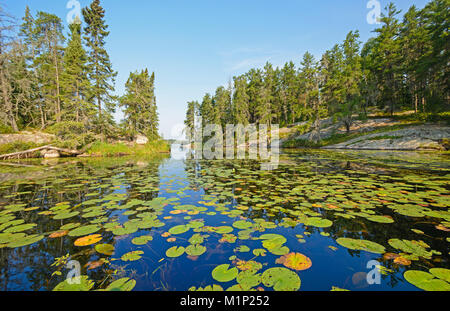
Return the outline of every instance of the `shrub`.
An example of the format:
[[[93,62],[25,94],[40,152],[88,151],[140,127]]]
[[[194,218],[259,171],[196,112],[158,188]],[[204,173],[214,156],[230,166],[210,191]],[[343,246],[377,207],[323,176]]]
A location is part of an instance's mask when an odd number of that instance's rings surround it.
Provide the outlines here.
[[[0,154],[6,154],[23,151],[36,148],[42,146],[32,142],[15,141],[17,142],[14,142],[0,145]]]
[[[95,141],[95,135],[87,131],[83,123],[79,122],[69,121],[63,121],[65,122],[60,122],[53,125],[48,128],[47,132],[55,135],[59,138],[58,146],[65,148],[74,149],[80,149],[85,146]]]
[[[2,123],[0,123],[0,134],[9,134],[14,133],[13,129],[9,126]]]

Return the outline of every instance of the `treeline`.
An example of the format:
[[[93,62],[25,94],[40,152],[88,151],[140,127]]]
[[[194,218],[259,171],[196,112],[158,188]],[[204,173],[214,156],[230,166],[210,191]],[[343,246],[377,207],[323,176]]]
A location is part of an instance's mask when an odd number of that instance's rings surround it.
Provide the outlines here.
[[[185,124],[188,129],[193,129],[195,116],[201,116],[204,124],[243,124],[256,123],[288,125],[301,121],[309,121],[313,128],[317,129],[321,118],[333,116],[339,119],[349,131],[355,115],[366,115],[369,108],[374,107],[391,114],[398,110],[406,109],[421,112],[440,112],[449,110],[449,41],[448,34],[450,18],[450,0],[433,0],[420,10],[413,5],[399,21],[399,11],[392,3],[387,6],[380,19],[380,26],[373,32],[377,34],[362,46],[358,31],[351,31],[343,42],[324,53],[320,60],[316,60],[308,51],[304,56],[298,69],[292,61],[287,63],[281,68],[275,68],[268,62],[263,69],[253,69],[242,75],[235,77],[227,87],[219,86],[214,95],[206,94],[201,102],[193,101],[188,103]]]
[[[147,68],[140,72],[131,73],[126,85],[126,94],[120,97],[114,95],[116,73],[113,69],[109,55],[104,45],[109,34],[108,26],[105,22],[105,11],[98,0],[93,0],[90,5],[82,10],[83,22],[77,16],[69,27],[69,35],[65,38],[63,22],[57,15],[40,11],[33,15],[28,6],[20,24],[0,7],[0,98],[1,102],[0,117],[2,127],[17,131],[28,128],[46,129],[66,127],[73,131],[101,134],[103,138],[124,136],[133,137],[138,133],[146,135],[152,140],[158,138],[158,117],[154,92],[154,73],[149,75]],[[125,109],[125,118],[120,126],[115,123],[113,114],[119,105]]]

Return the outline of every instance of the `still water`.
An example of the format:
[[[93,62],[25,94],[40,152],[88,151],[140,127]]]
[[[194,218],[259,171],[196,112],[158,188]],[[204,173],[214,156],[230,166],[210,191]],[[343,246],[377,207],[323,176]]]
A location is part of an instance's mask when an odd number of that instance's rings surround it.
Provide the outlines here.
[[[281,155],[278,168],[271,171],[261,170],[259,161],[241,160],[185,160],[183,148],[174,144],[171,155],[153,158],[69,159],[52,162],[30,161],[31,167],[0,167],[0,291],[28,290],[37,291],[58,289],[157,290],[275,290],[328,291],[334,289],[361,290],[449,290],[449,269],[450,215],[449,208],[450,159],[448,154],[392,152],[286,151]],[[66,278],[81,275],[79,284],[69,284]]]

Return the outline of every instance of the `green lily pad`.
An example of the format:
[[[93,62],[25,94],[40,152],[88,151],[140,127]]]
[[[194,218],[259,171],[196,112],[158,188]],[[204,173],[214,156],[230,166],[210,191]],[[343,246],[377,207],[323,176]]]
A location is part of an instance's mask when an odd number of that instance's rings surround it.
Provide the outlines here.
[[[349,238],[339,238],[335,241],[339,244],[344,247],[355,250],[361,250],[369,252],[374,253],[380,254],[385,253],[385,247],[375,242],[370,241],[366,240],[361,240]]]
[[[190,229],[190,227],[186,225],[177,225],[179,226],[175,226],[169,229],[168,232],[175,235],[182,234],[186,232]]]
[[[212,276],[216,281],[223,282],[228,282],[236,278],[238,274],[238,270],[236,267],[230,268],[229,269],[230,265],[228,264],[224,264],[217,266],[212,272]]]
[[[137,250],[139,251],[132,251],[125,254],[121,257],[121,260],[124,261],[135,261],[141,259],[141,255],[145,252]]]
[[[105,290],[106,291],[130,291],[135,287],[136,283],[136,281],[132,279],[126,277],[117,280],[111,283]]]
[[[133,239],[132,240],[131,242],[136,245],[144,245],[148,243],[148,242],[153,240],[153,237],[151,236],[145,235],[143,236],[137,237]]]
[[[185,249],[186,254],[187,254],[190,256],[199,256],[206,252],[206,247],[201,245],[196,244],[192,244],[188,246]]]
[[[88,291],[94,286],[94,282],[88,279],[88,276],[84,275],[82,275],[82,276],[70,278],[65,280],[54,287],[53,291]]]
[[[113,254],[115,249],[113,245],[109,244],[99,244],[95,246],[95,250],[99,253],[109,256]]]
[[[173,258],[181,256],[185,252],[185,248],[181,246],[176,246],[169,248],[166,252],[166,256],[169,257]]]
[[[247,229],[253,226],[253,224],[249,222],[247,222],[243,220],[238,220],[240,221],[236,221],[231,225],[234,227],[238,229]]]
[[[79,227],[70,231],[69,231],[68,235],[73,237],[82,236],[88,235],[96,232],[100,230],[101,229],[99,226],[95,225],[87,225],[85,226]]]
[[[18,239],[7,244],[7,247],[12,248],[16,248],[25,246],[33,244],[43,239],[45,237],[42,235],[30,235]]]
[[[431,274],[423,271],[413,270],[409,270],[404,273],[404,277],[408,282],[421,289],[428,291],[450,291],[450,284],[443,280],[436,278]]]
[[[262,275],[262,282],[265,286],[269,287],[273,287],[274,291],[297,291],[301,285],[301,281],[298,275],[294,272],[286,268],[280,267],[272,268],[266,270]]]

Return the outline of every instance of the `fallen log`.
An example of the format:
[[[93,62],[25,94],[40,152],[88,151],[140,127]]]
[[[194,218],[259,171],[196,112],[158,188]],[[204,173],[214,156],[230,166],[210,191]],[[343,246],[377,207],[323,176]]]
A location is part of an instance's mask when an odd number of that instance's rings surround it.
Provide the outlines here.
[[[27,150],[24,151],[0,155],[0,160],[2,160],[14,158],[20,158],[23,156],[31,155],[35,152],[42,150],[55,150],[62,153],[72,155],[77,155],[81,154],[81,152],[77,150],[73,150],[62,148],[55,147],[50,145],[46,145],[48,146],[44,146]]]
[[[0,166],[4,166],[21,167],[34,168],[38,166],[32,165],[23,164],[17,163],[1,162],[0,161]]]

